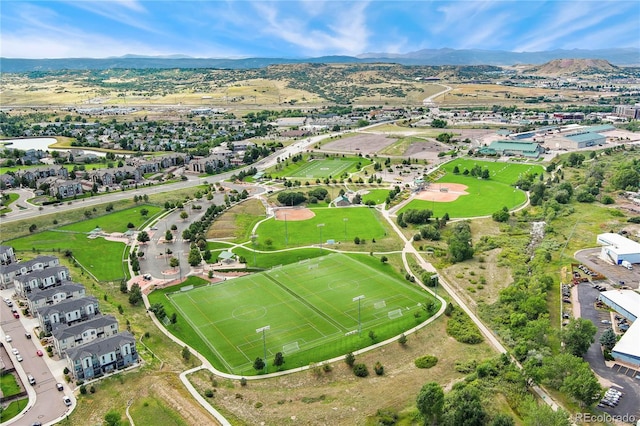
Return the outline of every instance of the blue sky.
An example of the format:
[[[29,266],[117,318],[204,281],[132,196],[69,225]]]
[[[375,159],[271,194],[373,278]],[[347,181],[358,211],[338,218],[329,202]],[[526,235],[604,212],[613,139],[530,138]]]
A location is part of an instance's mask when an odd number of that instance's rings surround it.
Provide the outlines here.
[[[105,57],[129,54],[152,55],[182,54],[197,57],[312,57],[326,55],[355,55],[367,52],[404,53],[427,48],[474,48],[494,50],[525,51],[584,48],[640,47],[640,0],[499,1],[462,0],[446,1],[323,1],[315,0],[293,1],[188,1],[100,0],[38,1],[2,0],[0,7],[0,56],[18,58]]]

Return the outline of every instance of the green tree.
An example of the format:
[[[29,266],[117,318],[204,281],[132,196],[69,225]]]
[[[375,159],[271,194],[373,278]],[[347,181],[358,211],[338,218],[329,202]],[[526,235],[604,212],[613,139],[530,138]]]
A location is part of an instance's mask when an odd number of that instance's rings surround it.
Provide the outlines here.
[[[189,361],[191,357],[191,353],[188,346],[184,346],[181,352],[181,354],[182,358],[186,361]]]
[[[256,371],[260,371],[264,369],[266,365],[263,359],[259,357],[257,357],[254,362],[253,367]]]
[[[380,259],[381,263],[386,263],[388,260],[387,256],[383,255]]]
[[[492,214],[492,219],[497,222],[504,222],[508,221],[509,217],[509,212],[507,207],[506,206],[501,209],[497,211]]]
[[[137,241],[143,244],[147,242],[150,241],[150,238],[147,232],[146,231],[142,231],[138,234]]]
[[[179,266],[180,262],[178,258],[172,257],[171,258],[169,262],[169,263],[172,268],[175,268]]]
[[[513,418],[510,416],[506,414],[502,413],[498,413],[493,419],[489,425],[490,426],[515,426],[515,422]]]
[[[121,415],[115,410],[111,410],[106,413],[104,418],[106,426],[119,426],[122,424],[121,421]]]
[[[591,406],[602,397],[602,388],[590,367],[588,363],[582,362],[578,370],[574,371],[568,376],[564,380],[560,390],[567,393],[576,399],[581,406]]]
[[[518,410],[522,415],[523,421],[525,426],[570,426],[571,424],[568,413],[561,409],[554,411],[547,403],[538,403],[531,395],[527,395],[519,405]]]
[[[201,254],[199,248],[195,247],[190,250],[188,257],[188,261],[191,266],[196,266],[200,264],[202,260]]]
[[[607,328],[602,334],[599,341],[600,343],[605,349],[610,350],[614,347],[617,342],[617,338],[612,328]]]
[[[447,126],[447,122],[446,120],[438,119],[433,119],[431,126],[434,128],[444,128]]]
[[[416,405],[424,420],[424,425],[432,425],[438,423],[443,413],[444,403],[444,393],[442,387],[436,382],[430,382],[424,385],[423,385],[416,398]]]
[[[165,233],[165,240],[169,242],[173,240],[173,235],[171,231],[169,230],[168,229]]]
[[[189,216],[187,212],[186,211],[182,211],[180,214],[180,218],[184,220],[186,220],[188,217]]]
[[[279,367],[283,365],[285,361],[284,358],[283,353],[281,352],[277,352],[275,355],[274,359],[273,364],[275,367]]]
[[[443,418],[443,424],[446,426],[457,426],[461,425],[468,426],[483,426],[487,421],[487,413],[482,402],[479,389],[472,385],[466,385],[460,388],[455,388],[447,395]]]
[[[576,356],[580,357],[586,353],[590,346],[595,340],[595,336],[597,329],[595,325],[589,320],[581,318],[577,318],[575,319],[571,319],[567,325],[563,329],[561,335],[563,341],[568,352]]]
[[[351,352],[349,352],[345,357],[345,362],[349,367],[353,367],[353,366],[355,363],[355,355]]]
[[[133,283],[129,292],[129,303],[134,306],[138,304],[142,299],[142,294],[140,286],[138,283]]]

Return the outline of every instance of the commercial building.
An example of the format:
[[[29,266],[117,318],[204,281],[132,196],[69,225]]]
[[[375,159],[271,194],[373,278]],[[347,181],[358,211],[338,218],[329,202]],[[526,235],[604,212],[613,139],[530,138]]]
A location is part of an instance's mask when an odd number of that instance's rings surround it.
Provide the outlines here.
[[[521,156],[533,158],[537,158],[544,153],[544,149],[538,143],[528,142],[500,141],[493,141],[488,147],[482,148],[479,152],[482,154],[491,155],[495,155],[497,154],[505,156]]]
[[[612,356],[618,361],[640,367],[640,336],[640,325],[636,321],[640,314],[640,295],[634,291],[630,290],[613,290],[600,293],[599,300],[610,307],[633,323],[611,351]]]
[[[640,263],[640,244],[616,233],[605,233],[597,235],[597,243],[602,245],[600,257],[605,260],[610,261],[617,265],[619,265],[626,261],[632,264],[636,263]]]

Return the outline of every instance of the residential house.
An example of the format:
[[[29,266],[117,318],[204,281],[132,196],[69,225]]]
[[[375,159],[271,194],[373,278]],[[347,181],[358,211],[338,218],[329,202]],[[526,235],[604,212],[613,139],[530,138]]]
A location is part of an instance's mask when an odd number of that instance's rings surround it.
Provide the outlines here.
[[[70,279],[69,271],[67,267],[63,266],[57,266],[39,270],[34,270],[26,274],[14,277],[14,286],[18,295],[25,296],[36,289],[44,289],[59,285]]]
[[[132,334],[126,331],[118,334],[93,341],[67,350],[66,357],[69,369],[75,379],[84,381],[92,379],[132,365],[138,362],[138,354],[135,345],[135,339]]]
[[[53,305],[72,298],[80,298],[85,296],[85,286],[69,281],[68,282],[64,282],[59,286],[52,287],[45,289],[36,289],[26,295],[27,302],[30,312],[34,312],[38,309],[48,305]]]
[[[12,247],[8,246],[0,245],[0,264],[2,265],[6,265],[17,262],[16,261],[16,259],[15,254]]]
[[[41,270],[50,267],[59,266],[59,262],[58,258],[51,256],[41,256],[28,261],[13,263],[6,265],[1,265],[0,268],[1,288],[6,288],[14,283],[14,278],[18,276],[27,274],[35,270]]]
[[[100,313],[98,301],[94,296],[86,296],[81,298],[75,299],[75,298],[66,300],[54,305],[43,307],[37,310],[37,316],[41,329],[47,333],[51,332],[58,327],[64,324],[73,324],[91,319]]]
[[[119,332],[117,319],[111,315],[99,315],[92,319],[72,325],[64,325],[55,329],[52,334],[54,338],[54,345],[58,354],[64,355],[67,350],[90,342],[96,339],[109,337]]]
[[[50,195],[59,198],[68,198],[73,197],[77,195],[82,195],[83,191],[82,184],[78,181],[66,180],[58,179],[49,187]]]

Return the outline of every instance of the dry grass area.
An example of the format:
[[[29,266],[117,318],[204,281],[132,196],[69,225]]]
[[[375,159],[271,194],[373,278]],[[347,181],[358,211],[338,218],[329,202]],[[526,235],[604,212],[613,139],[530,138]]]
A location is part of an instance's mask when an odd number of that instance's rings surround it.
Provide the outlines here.
[[[206,233],[206,238],[221,239],[232,239],[243,236],[248,224],[253,223],[264,217],[265,212],[263,204],[259,200],[251,199],[232,207],[214,221],[212,225]]]
[[[433,324],[409,336],[406,348],[394,343],[356,357],[356,363],[366,363],[371,375],[365,379],[356,377],[342,360],[332,364],[332,372],[314,374],[311,370],[267,380],[249,381],[244,388],[236,381],[217,379],[208,372],[201,371],[191,376],[191,381],[202,394],[208,389],[216,389],[212,404],[234,418],[243,420],[237,424],[255,425],[259,424],[350,425],[363,424],[381,408],[389,408],[400,411],[413,409],[415,398],[421,386],[430,381],[436,381],[446,387],[464,376],[454,370],[455,361],[482,360],[495,354],[486,343],[478,345],[464,345],[445,334],[446,319],[442,317]],[[437,365],[430,369],[417,369],[414,364],[415,358],[427,354],[435,355],[439,360]],[[379,360],[384,367],[384,376],[376,376],[372,367]]]
[[[555,95],[561,95],[558,99],[559,101],[574,102],[580,99],[593,96],[593,93],[568,90],[561,91],[552,89],[532,87],[517,87],[492,84],[464,84],[462,85],[453,85],[453,90],[436,98],[435,101],[446,105],[467,104],[497,104],[506,103],[510,105],[522,103],[525,98],[543,96],[551,98],[558,97]]]

